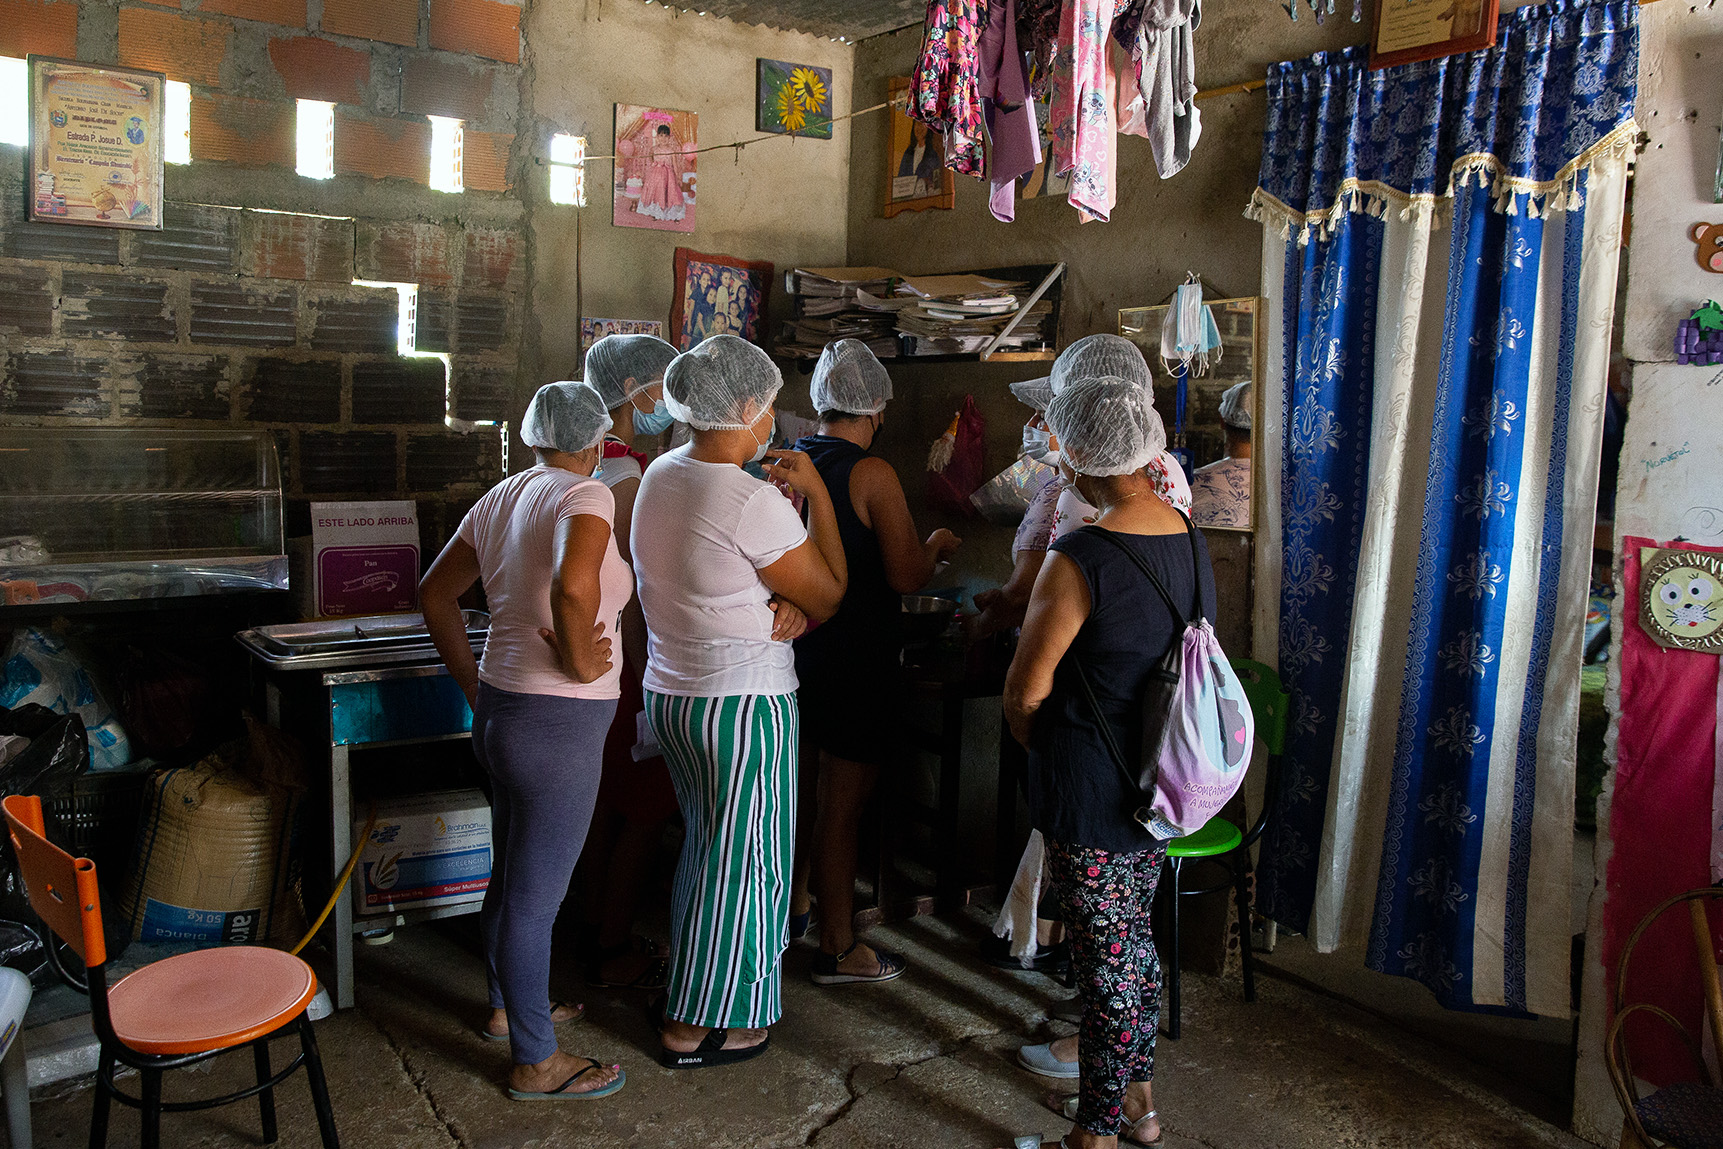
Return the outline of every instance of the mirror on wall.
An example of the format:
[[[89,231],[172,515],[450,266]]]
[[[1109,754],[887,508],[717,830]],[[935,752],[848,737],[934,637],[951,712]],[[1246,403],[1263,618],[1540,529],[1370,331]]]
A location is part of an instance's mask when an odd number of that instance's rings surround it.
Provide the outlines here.
[[[1190,451],[1193,522],[1208,529],[1252,530],[1255,483],[1251,463],[1251,426],[1256,424],[1260,398],[1253,376],[1262,357],[1258,299],[1251,297],[1206,300],[1221,338],[1221,354],[1204,373],[1188,379],[1182,444]],[[1177,377],[1167,370],[1161,356],[1161,331],[1169,305],[1120,309],[1118,333],[1138,344],[1155,374],[1155,405],[1167,428],[1170,445],[1177,446]]]

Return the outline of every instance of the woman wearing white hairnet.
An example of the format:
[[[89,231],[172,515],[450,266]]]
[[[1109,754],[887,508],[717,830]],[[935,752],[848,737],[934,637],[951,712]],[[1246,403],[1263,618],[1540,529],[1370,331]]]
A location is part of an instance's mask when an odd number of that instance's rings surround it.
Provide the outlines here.
[[[647,659],[645,623],[637,600],[631,600],[622,617],[620,694],[618,710],[605,743],[602,779],[591,829],[579,866],[583,919],[582,938],[588,985],[652,990],[664,986],[665,960],[660,944],[634,933],[640,900],[661,843],[664,824],[678,809],[664,758],[655,754],[636,761],[639,716],[644,706],[641,683]],[[678,352],[669,342],[647,334],[610,334],[596,341],[585,354],[584,379],[598,390],[613,424],[604,437],[599,477],[615,498],[613,533],[624,561],[631,561],[629,538],[635,498],[649,457],[635,446],[670,429],[673,421],[662,399],[664,373]]]
[[[1046,840],[1047,869],[1069,937],[1073,974],[1084,1004],[1078,1044],[1079,1094],[1059,1108],[1076,1122],[1063,1144],[1080,1149],[1122,1139],[1142,1146],[1160,1143],[1150,1084],[1159,1009],[1160,972],[1149,916],[1166,847],[1126,813],[1141,800],[1126,783],[1096,723],[1106,722],[1129,763],[1141,753],[1140,701],[1145,683],[1182,629],[1139,565],[1144,563],[1181,609],[1214,615],[1214,587],[1206,547],[1187,519],[1159,496],[1143,468],[1164,446],[1164,430],[1143,403],[1136,382],[1108,376],[1070,381],[1048,407],[1047,421],[1061,443],[1061,466],[1074,489],[1099,510],[1095,521],[1055,541],[1038,578],[1005,687],[1005,711],[1012,735],[1030,751],[1026,789],[1032,822]]]
[[[1192,518],[1199,526],[1214,527],[1249,528],[1251,524],[1250,506],[1252,441],[1251,382],[1244,381],[1226,390],[1218,406],[1225,437],[1226,456],[1198,469],[1192,477]]]
[[[808,869],[821,902],[820,948],[810,975],[817,985],[888,981],[902,974],[905,960],[856,941],[852,928],[858,821],[880,771],[903,753],[893,724],[885,718],[900,708],[897,692],[901,651],[901,595],[922,589],[940,560],[955,552],[960,540],[943,527],[923,540],[917,531],[898,476],[888,461],[868,454],[880,432],[893,385],[885,368],[864,344],[848,338],[826,346],[815,367],[809,393],[819,418],[818,433],[796,442],[818,470],[832,500],[848,567],[848,591],[836,615],[795,642],[803,721],[818,752],[817,814],[792,899],[791,935],[799,938],[809,928]]]
[[[694,429],[692,442],[660,457],[648,467],[636,499],[631,542],[650,644],[644,686],[648,721],[666,756],[687,830],[673,894],[669,980],[660,1061],[670,1068],[696,1068],[742,1061],[767,1049],[767,1028],[781,1016],[781,956],[786,947],[799,731],[793,650],[774,636],[774,595],[815,619],[831,618],[846,592],[847,567],[830,496],[812,462],[800,451],[769,450],[781,374],[763,350],[733,335],[718,335],[676,358],[665,376],[665,399],[671,414]],[[784,492],[787,488],[805,497],[809,518],[806,529]],[[741,467],[763,459],[771,484],[755,479]]]
[[[579,1016],[581,1007],[553,1005],[549,998],[551,931],[585,839],[599,785],[601,750],[617,705],[620,662],[613,656],[618,618],[632,591],[630,575],[612,536],[613,497],[592,475],[610,419],[597,392],[586,383],[558,382],[539,388],[522,419],[521,434],[538,464],[495,485],[469,512],[421,582],[422,611],[438,653],[473,707],[473,750],[490,777],[492,794],[492,866],[482,917],[492,1014],[481,1033],[511,1043],[513,1060],[508,1092],[518,1100],[588,1099],[616,1092],[625,1082],[621,1069],[560,1051],[552,1026]],[[474,660],[457,600],[480,579],[492,614],[482,664]]]

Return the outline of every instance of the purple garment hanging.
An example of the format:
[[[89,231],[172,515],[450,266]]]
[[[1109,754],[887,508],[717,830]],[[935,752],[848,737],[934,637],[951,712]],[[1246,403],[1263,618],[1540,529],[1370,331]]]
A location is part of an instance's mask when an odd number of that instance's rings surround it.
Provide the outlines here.
[[[995,0],[978,44],[979,84],[989,139],[988,170],[991,186],[989,204],[993,216],[1001,222],[1013,222],[1017,180],[1030,173],[1041,160],[1039,133],[1030,97],[1027,63],[1017,41],[1015,0]]]

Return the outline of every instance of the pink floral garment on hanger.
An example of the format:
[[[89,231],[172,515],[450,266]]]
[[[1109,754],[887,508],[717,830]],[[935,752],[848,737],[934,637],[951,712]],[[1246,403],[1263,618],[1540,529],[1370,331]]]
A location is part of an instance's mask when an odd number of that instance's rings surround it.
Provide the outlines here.
[[[928,7],[921,55],[912,78],[908,115],[945,135],[945,165],[958,173],[980,176],[985,169],[983,110],[979,82],[980,69],[978,44],[987,19],[987,0],[931,0]]]
[[[1048,125],[1053,171],[1072,177],[1067,201],[1087,217],[1106,221],[1116,201],[1116,118],[1117,82],[1111,60],[1109,31],[1114,17],[1129,6],[1129,0],[1064,0],[1060,13],[1057,51],[1054,58]]]

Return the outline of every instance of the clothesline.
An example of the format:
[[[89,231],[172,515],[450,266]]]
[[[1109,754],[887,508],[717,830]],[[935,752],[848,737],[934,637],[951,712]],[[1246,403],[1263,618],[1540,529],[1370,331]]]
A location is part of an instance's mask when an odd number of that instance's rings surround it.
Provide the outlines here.
[[[763,134],[749,139],[704,147],[682,154],[695,156],[734,148],[739,158],[741,150],[753,144],[796,137],[799,133]],[[1251,80],[1197,92],[1193,98],[1199,100],[1225,95],[1246,93],[1265,88],[1266,80]],[[847,121],[895,106],[906,107],[908,96],[896,98],[834,118],[832,124]],[[621,157],[615,155],[585,156],[583,163],[614,162]]]
[[[780,134],[763,134],[749,139],[699,148],[682,154],[696,156],[712,152],[734,149],[739,159],[741,150],[752,144],[795,137],[801,133],[788,132]],[[834,124],[886,109],[895,105],[900,107],[907,106],[907,95],[834,118],[829,122]],[[585,157],[583,162],[590,163],[607,161],[614,162],[621,157],[614,155]]]

